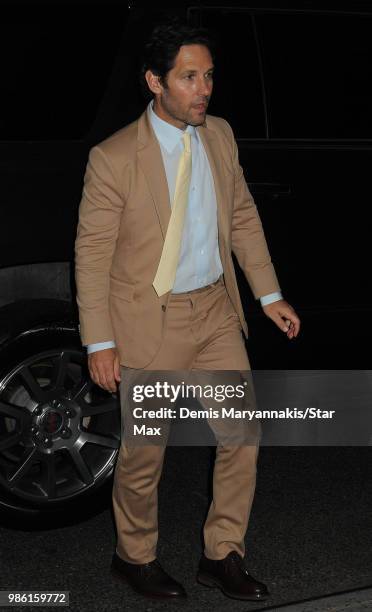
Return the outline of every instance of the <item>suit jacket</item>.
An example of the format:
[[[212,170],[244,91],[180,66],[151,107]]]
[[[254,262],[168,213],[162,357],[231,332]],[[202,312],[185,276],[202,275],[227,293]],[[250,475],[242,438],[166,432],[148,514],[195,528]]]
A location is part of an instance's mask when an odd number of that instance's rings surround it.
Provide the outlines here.
[[[171,210],[167,181],[160,148],[146,111],[138,119],[109,137],[91,149],[84,179],[75,247],[75,267],[81,338],[83,345],[115,339],[121,364],[132,368],[144,368],[150,363],[160,347],[170,293],[158,297],[152,285],[161,255]],[[226,288],[247,338],[248,332],[239,294],[232,257],[234,252],[256,299],[280,289],[270,256],[257,209],[246,183],[238,158],[238,149],[230,126],[223,118],[207,115],[204,125],[197,128],[205,148],[213,176],[217,201],[218,229],[218,241]]]

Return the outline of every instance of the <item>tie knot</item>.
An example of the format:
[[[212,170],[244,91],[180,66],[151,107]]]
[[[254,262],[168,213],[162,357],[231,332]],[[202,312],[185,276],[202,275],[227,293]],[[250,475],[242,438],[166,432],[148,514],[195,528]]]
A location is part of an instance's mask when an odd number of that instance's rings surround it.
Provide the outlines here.
[[[191,153],[191,137],[190,133],[186,132],[185,132],[182,137],[184,145],[184,148],[186,152]]]

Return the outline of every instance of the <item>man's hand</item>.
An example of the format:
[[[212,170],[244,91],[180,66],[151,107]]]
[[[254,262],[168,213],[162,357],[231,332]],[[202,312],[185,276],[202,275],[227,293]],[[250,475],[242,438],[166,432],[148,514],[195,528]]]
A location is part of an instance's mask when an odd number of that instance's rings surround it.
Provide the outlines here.
[[[300,320],[293,309],[286,301],[282,299],[263,306],[263,310],[268,317],[274,321],[281,330],[287,333],[287,336],[290,340],[298,335],[300,328]]]
[[[91,378],[92,378],[93,382],[97,384],[104,389],[110,392],[116,392],[117,388],[116,383],[121,381],[120,372],[120,366],[118,354],[116,348],[109,348],[107,349],[99,350],[92,353],[88,354],[88,366]]]

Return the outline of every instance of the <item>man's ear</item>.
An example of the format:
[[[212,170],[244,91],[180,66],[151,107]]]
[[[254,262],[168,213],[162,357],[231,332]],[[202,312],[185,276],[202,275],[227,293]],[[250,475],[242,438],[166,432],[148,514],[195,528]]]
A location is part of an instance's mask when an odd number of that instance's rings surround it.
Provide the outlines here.
[[[154,74],[151,70],[147,70],[145,74],[145,78],[149,88],[153,94],[159,94],[161,93],[163,88],[162,87],[160,83],[160,78],[159,76]]]

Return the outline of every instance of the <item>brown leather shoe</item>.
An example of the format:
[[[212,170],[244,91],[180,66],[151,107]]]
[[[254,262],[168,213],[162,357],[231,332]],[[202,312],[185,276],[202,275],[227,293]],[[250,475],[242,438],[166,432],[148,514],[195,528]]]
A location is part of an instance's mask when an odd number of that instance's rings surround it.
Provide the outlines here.
[[[112,576],[119,577],[127,582],[137,592],[145,596],[152,598],[166,598],[171,599],[182,598],[186,598],[187,594],[183,586],[164,571],[157,559],[144,564],[135,564],[127,562],[122,559],[114,552],[111,567]]]
[[[231,551],[224,559],[218,560],[213,560],[209,559],[203,554],[200,561],[197,576],[197,581],[206,586],[220,588],[225,595],[234,599],[251,600],[257,601],[266,599],[269,595],[266,585],[256,580],[250,575],[243,558],[235,551]]]

